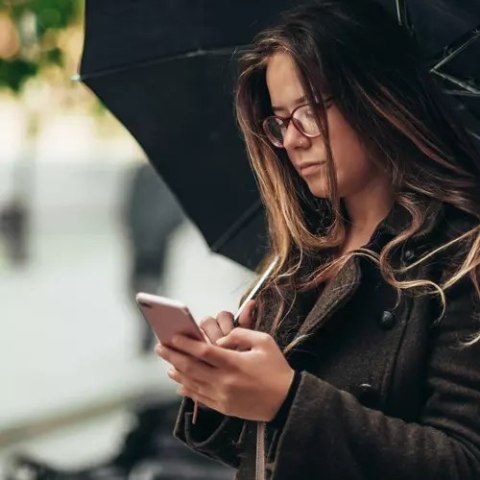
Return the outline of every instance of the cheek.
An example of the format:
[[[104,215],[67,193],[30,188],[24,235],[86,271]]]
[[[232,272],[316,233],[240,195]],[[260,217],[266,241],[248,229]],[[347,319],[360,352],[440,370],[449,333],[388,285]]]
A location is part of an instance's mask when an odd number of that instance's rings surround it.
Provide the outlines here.
[[[331,129],[330,136],[330,141],[337,177],[339,197],[344,197],[352,194],[363,188],[371,180],[375,173],[375,169],[373,165],[369,160],[365,149],[352,129],[346,127],[342,128]],[[328,198],[328,188],[327,169],[325,168],[322,173],[306,181],[312,194],[318,197]],[[314,142],[314,148],[318,151],[323,150],[322,156],[326,158],[325,147],[322,140],[319,139]]]
[[[346,137],[340,141],[332,142],[332,151],[337,172],[339,179],[347,177],[362,175],[362,172],[371,170],[371,164],[368,159],[366,151],[360,143],[354,138]]]
[[[331,135],[331,146],[336,168],[339,192],[340,196],[346,196],[359,188],[367,182],[371,177],[374,171],[374,167],[368,157],[366,150],[353,130],[349,127],[337,130],[334,135]]]

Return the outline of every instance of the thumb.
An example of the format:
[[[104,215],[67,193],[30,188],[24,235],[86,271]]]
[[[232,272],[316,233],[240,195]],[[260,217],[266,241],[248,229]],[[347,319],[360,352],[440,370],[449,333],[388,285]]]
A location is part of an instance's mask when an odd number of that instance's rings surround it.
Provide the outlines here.
[[[255,334],[259,333],[248,329],[237,327],[232,330],[229,334],[217,340],[216,345],[220,347],[235,350],[239,350],[243,351],[250,350],[254,347],[255,341]]]
[[[254,321],[254,317],[256,305],[256,300],[250,300],[246,305],[239,317],[238,321],[240,326],[244,328],[249,329],[253,328]]]

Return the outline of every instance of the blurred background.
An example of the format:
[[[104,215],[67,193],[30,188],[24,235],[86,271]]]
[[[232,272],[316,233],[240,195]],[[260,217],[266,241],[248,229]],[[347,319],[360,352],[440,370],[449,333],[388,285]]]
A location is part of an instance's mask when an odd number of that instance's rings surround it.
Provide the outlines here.
[[[133,302],[134,291],[141,290],[173,297],[187,304],[197,319],[224,309],[234,310],[240,297],[252,280],[252,272],[210,252],[194,227],[182,213],[164,185],[150,169],[140,148],[128,133],[80,82],[75,81],[83,43],[83,1],[74,0],[0,0],[0,406],[0,478],[4,478],[11,457],[21,452],[66,469],[101,461],[118,451],[122,436],[132,428],[132,409],[138,402],[151,397],[167,401],[176,397],[176,388],[166,375],[166,366],[154,355],[152,340]]]

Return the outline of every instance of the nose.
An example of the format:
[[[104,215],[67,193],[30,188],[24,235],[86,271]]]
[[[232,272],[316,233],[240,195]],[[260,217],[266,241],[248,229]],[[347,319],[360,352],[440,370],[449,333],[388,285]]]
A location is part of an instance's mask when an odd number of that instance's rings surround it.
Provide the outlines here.
[[[297,129],[292,121],[290,121],[284,135],[283,141],[283,145],[285,149],[302,148],[308,147],[310,143],[310,139],[304,135]]]

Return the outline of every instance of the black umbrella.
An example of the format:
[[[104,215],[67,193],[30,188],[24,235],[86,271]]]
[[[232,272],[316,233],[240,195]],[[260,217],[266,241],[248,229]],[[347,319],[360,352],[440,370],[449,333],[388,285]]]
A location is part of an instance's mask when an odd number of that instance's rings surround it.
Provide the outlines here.
[[[280,12],[301,1],[291,0],[236,0],[203,1],[199,0],[86,0],[86,32],[80,77],[129,130],[142,146],[150,160],[180,201],[186,213],[200,229],[211,249],[251,268],[256,266],[264,254],[266,245],[265,220],[258,193],[234,119],[232,91],[236,47],[247,44],[260,29],[276,21]],[[479,58],[480,48],[479,36],[480,12],[476,0],[419,0],[406,3],[399,0],[379,0],[419,39],[432,61],[432,73],[442,77],[446,88],[455,96],[474,134],[480,132],[475,122],[480,118],[480,88],[474,79],[480,79],[480,62],[471,60]]]
[[[129,130],[143,148],[150,160],[177,197],[187,214],[198,227],[212,250],[220,253],[250,268],[254,268],[264,255],[266,243],[264,211],[260,203],[257,187],[248,163],[243,144],[234,120],[232,79],[236,46],[247,44],[258,30],[277,18],[273,14],[294,5],[291,0],[243,1],[141,0],[86,0],[86,33],[81,69],[81,78]]]
[[[458,110],[476,144],[480,147],[480,0],[376,0],[398,18],[399,23],[405,27],[421,46],[425,57],[429,59],[430,72],[440,80],[444,88],[444,92],[452,97],[452,103]]]

